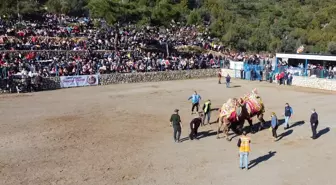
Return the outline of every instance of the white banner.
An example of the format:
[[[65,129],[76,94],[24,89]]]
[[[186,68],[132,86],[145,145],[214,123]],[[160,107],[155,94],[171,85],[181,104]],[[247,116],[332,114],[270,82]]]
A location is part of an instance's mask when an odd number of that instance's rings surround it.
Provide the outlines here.
[[[60,84],[61,88],[74,87],[85,86],[89,86],[98,85],[98,75],[83,75],[79,76],[61,76],[60,79]]]
[[[230,59],[230,69],[239,70],[243,69],[244,67],[244,62],[238,61],[231,61]]]

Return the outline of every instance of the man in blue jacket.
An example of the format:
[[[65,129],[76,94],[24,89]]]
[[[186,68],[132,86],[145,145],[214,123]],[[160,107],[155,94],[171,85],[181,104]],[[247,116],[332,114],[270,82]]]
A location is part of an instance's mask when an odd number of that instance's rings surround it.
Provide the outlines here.
[[[226,87],[229,88],[230,86],[230,84],[231,78],[229,74],[227,74],[226,79]]]
[[[287,102],[285,105],[285,110],[284,114],[285,118],[285,128],[284,128],[285,130],[289,128],[289,121],[292,115],[293,115],[293,111],[292,106],[291,108]]]
[[[201,96],[196,93],[198,92],[194,91],[194,94],[187,99],[190,100],[191,98],[192,102],[192,110],[191,108],[192,113],[190,114],[194,114],[194,110],[196,107],[196,112],[198,112],[199,107],[199,103],[201,99]]]

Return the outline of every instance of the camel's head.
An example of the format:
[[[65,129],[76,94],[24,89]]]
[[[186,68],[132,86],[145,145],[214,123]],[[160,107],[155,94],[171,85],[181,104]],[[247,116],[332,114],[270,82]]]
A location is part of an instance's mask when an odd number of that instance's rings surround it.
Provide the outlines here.
[[[256,88],[255,87],[252,91],[253,94],[258,94],[258,92]]]
[[[243,98],[239,98],[238,102],[240,102],[238,103],[242,105],[244,102]]]

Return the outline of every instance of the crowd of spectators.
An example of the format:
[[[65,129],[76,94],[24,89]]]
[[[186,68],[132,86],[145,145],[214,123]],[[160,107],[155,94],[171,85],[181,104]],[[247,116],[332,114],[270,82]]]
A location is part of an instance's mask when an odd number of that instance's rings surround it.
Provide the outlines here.
[[[47,77],[54,76],[86,75],[93,74],[142,72],[176,70],[187,70],[205,68],[229,67],[229,60],[242,61],[252,65],[269,64],[271,56],[249,55],[245,53],[230,52],[218,43],[218,39],[210,37],[208,26],[186,26],[173,22],[167,27],[161,27],[139,26],[128,23],[108,26],[104,20],[84,17],[72,17],[64,15],[45,14],[37,18],[18,21],[0,18],[0,79],[8,79],[12,77],[31,78],[35,76]],[[204,51],[209,51],[204,54],[198,52],[186,54],[175,49],[187,46],[196,46]],[[333,79],[333,73],[327,73]]]
[[[0,19],[0,53],[1,77],[4,78],[17,74],[21,74],[24,69],[32,74],[40,74],[45,77],[56,75],[60,76],[65,75],[79,75],[103,73],[118,72],[132,72],[178,70],[199,68],[218,67],[225,64],[224,57],[217,57],[210,54],[199,54],[183,55],[175,51],[174,47],[183,46],[197,46],[207,50],[223,51],[223,46],[216,44],[216,39],[209,36],[207,26],[201,28],[194,26],[181,26],[177,23],[172,22],[170,28],[162,28],[145,26],[141,27],[132,24],[128,24],[109,26],[102,20],[98,19],[93,20],[89,18],[78,18],[61,15],[56,15],[46,14],[38,19],[18,21]]]

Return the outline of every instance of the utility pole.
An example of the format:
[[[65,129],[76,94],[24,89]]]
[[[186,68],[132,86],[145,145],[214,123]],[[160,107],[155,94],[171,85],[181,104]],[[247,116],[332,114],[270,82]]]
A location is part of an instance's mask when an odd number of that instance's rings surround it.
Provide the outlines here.
[[[17,0],[17,14],[19,21],[21,21],[20,16],[19,4],[19,0]]]

